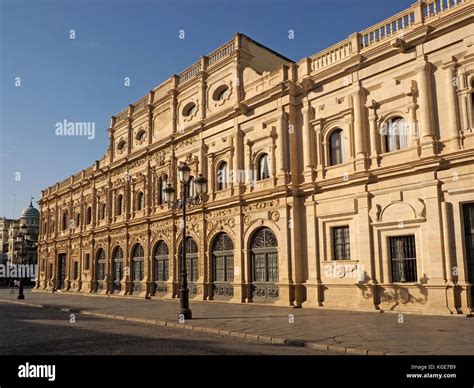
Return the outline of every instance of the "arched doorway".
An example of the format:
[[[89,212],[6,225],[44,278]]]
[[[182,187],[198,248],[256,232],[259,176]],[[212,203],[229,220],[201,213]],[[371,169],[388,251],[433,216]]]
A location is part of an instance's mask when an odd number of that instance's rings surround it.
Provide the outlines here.
[[[131,253],[132,269],[131,273],[132,277],[133,292],[142,292],[142,282],[144,278],[144,252],[143,248],[140,244],[136,244],[133,248]]]
[[[113,269],[112,273],[113,281],[113,292],[120,292],[122,288],[121,283],[123,276],[123,252],[122,247],[118,246],[113,250],[112,263]]]
[[[216,236],[212,245],[212,292],[213,298],[229,298],[234,295],[232,282],[234,281],[234,245],[227,233],[221,233]]]
[[[167,282],[169,278],[169,250],[167,244],[163,240],[159,240],[155,246],[153,253],[153,269],[154,275],[155,293],[161,294],[167,292]]]
[[[254,232],[250,242],[250,260],[251,280],[250,293],[252,301],[256,301],[275,302],[278,298],[279,294],[278,285],[278,242],[275,235],[271,229],[264,227]]]
[[[96,256],[95,276],[96,284],[97,284],[96,291],[100,291],[104,289],[105,272],[106,261],[106,257],[105,252],[103,248],[101,248],[97,251]]]
[[[197,294],[197,287],[196,283],[198,279],[199,275],[198,262],[198,245],[192,237],[187,237],[185,246],[186,258],[186,263],[188,286],[190,294]],[[178,267],[181,272],[181,260],[182,254],[183,244],[181,241],[178,260],[179,265]],[[180,272],[178,275],[178,279],[180,279]]]

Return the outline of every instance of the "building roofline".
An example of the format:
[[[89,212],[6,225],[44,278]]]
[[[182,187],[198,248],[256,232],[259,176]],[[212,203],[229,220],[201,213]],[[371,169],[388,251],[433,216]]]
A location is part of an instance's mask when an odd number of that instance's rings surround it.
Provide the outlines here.
[[[244,37],[250,41],[254,44],[268,51],[284,60],[292,63],[296,63],[295,61],[283,55],[267,46],[257,41],[245,34],[238,32],[235,34]]]

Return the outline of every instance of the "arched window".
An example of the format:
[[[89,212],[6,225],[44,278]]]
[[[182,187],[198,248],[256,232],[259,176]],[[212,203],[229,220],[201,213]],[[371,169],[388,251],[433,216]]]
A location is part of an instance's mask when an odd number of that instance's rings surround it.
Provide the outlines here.
[[[218,166],[216,175],[217,189],[218,190],[223,190],[227,188],[228,186],[229,171],[227,162],[221,162]]]
[[[92,220],[92,208],[90,206],[87,208],[86,217],[86,222],[88,225],[91,224]]]
[[[155,282],[162,281],[167,281],[169,277],[169,252],[167,244],[162,240],[161,240],[156,244],[153,255],[154,259],[154,278]]]
[[[278,283],[278,254],[277,249],[278,243],[275,235],[269,228],[263,227],[255,232],[251,241],[252,278],[252,282],[263,282]]]
[[[123,277],[123,252],[120,246],[116,246],[113,252],[112,258],[113,268],[113,285],[114,291],[120,291],[121,289],[121,281]]]
[[[106,204],[104,203],[101,204],[100,213],[100,218],[101,220],[105,219],[106,215]]]
[[[344,135],[342,129],[338,128],[333,131],[329,137],[329,157],[330,165],[332,166],[340,164],[345,161],[344,150]]]
[[[144,207],[144,195],[142,191],[140,191],[137,193],[137,197],[136,208],[138,210],[142,210]]]
[[[192,116],[196,113],[197,109],[197,105],[195,103],[191,102],[192,103],[188,103],[184,108],[182,112],[183,116],[188,117]]]
[[[117,148],[120,151],[124,151],[126,148],[126,142],[123,140],[122,140],[118,143]]]
[[[164,197],[163,188],[163,178],[160,176],[158,179],[156,189],[157,187],[157,204],[162,206]]]
[[[218,87],[213,94],[213,99],[216,101],[222,101],[229,96],[229,89],[227,85],[223,85],[219,87]]]
[[[213,270],[213,282],[228,282],[230,283],[234,281],[234,260],[233,251],[234,247],[231,239],[227,233],[220,233],[215,239],[212,248]]]
[[[133,247],[131,256],[132,260],[132,265],[133,269],[132,271],[133,281],[142,281],[144,277],[144,252],[143,247],[139,244],[137,244]]]
[[[191,237],[187,237],[186,242],[186,265],[188,281],[193,282],[197,281],[199,273],[198,268],[198,247],[196,241]],[[180,255],[182,254],[183,245],[181,241],[180,248]],[[179,261],[181,265],[181,257],[181,255]]]
[[[116,205],[116,215],[121,215],[122,213],[123,200],[123,196],[124,195],[120,194],[117,196]]]
[[[105,276],[105,264],[106,262],[105,253],[104,249],[100,248],[97,253],[96,256],[96,281],[100,281],[104,280]]]
[[[62,229],[63,231],[67,229],[68,225],[67,226],[68,220],[68,216],[67,211],[64,211],[62,215]]]
[[[401,117],[395,117],[390,119],[384,124],[383,133],[385,152],[391,152],[407,148],[408,146],[408,129],[405,120]]]
[[[270,178],[270,167],[268,154],[265,153],[261,155],[260,156],[257,161],[257,180],[264,180]]]
[[[139,130],[137,134],[136,135],[136,140],[139,141],[144,141],[146,138],[146,134],[145,130]]]

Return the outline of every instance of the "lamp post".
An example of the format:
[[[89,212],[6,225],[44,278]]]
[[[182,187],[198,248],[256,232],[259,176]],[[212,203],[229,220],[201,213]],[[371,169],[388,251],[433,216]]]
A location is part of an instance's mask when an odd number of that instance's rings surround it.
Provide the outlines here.
[[[181,259],[180,282],[179,296],[180,298],[180,309],[179,318],[192,319],[192,312],[189,306],[189,291],[187,278],[186,257],[186,207],[202,203],[203,197],[206,193],[207,189],[207,179],[200,174],[196,180],[195,178],[195,189],[196,194],[194,197],[188,198],[190,175],[191,170],[186,163],[181,163],[179,167],[178,166],[179,177],[182,187],[180,199],[175,200],[175,190],[169,183],[164,190],[165,201],[170,209],[182,209],[182,240]]]
[[[28,230],[25,224],[20,225],[20,232],[17,236],[17,242],[20,243],[20,253],[19,255],[21,259],[20,264],[23,265],[24,263],[25,255],[27,258],[28,252],[28,245],[31,239],[31,235]],[[19,278],[19,293],[17,299],[23,299],[25,298],[23,290],[22,267],[20,267]]]

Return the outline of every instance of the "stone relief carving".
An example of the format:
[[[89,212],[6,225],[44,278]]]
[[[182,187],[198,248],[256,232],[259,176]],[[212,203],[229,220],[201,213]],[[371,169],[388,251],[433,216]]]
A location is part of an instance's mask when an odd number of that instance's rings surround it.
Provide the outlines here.
[[[279,204],[279,199],[275,199],[273,200],[263,201],[254,203],[249,205],[243,206],[243,213],[250,213],[256,210],[260,210],[268,208],[274,208],[278,206]]]

